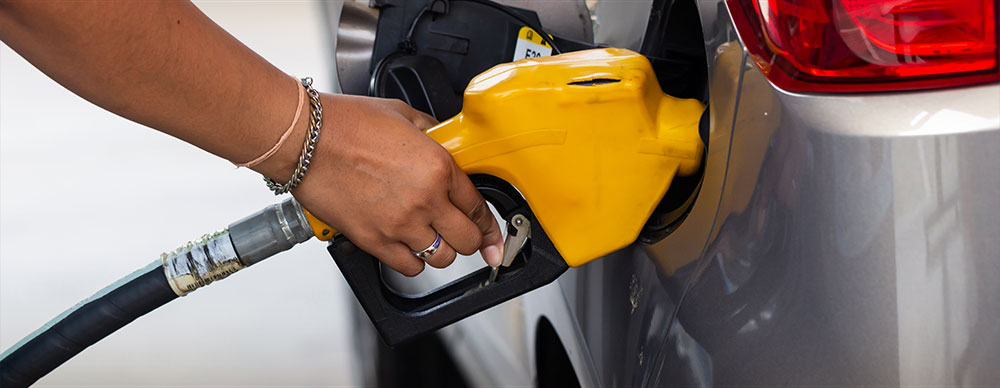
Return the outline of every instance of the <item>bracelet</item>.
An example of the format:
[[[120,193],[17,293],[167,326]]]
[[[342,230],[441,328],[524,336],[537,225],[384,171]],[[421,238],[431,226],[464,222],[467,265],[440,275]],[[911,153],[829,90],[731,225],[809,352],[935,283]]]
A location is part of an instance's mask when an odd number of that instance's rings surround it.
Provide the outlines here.
[[[236,164],[236,168],[243,167],[250,168],[266,160],[275,154],[281,147],[293,131],[299,119],[299,113],[302,109],[305,91],[304,92],[304,87],[301,87],[299,81],[294,79],[298,94],[298,101],[291,124],[281,136],[271,149],[258,157],[248,162],[240,164]]]
[[[303,179],[309,167],[315,151],[322,125],[322,105],[319,98],[319,94],[312,86],[312,78],[307,77],[300,80],[310,99],[310,117],[309,128],[298,163],[290,180],[283,184],[272,179],[265,177],[264,179],[269,189],[273,191],[275,195],[279,195],[289,192],[298,186]]]
[[[295,88],[299,93],[299,102],[295,106],[295,115],[292,119],[292,122],[278,140],[271,149],[259,156],[255,159],[245,163],[236,164],[236,168],[244,167],[249,168],[257,165],[274,155],[281,147],[292,133],[295,128],[295,124],[299,123],[299,113],[302,109],[302,97],[306,94],[304,88],[299,85],[299,81],[293,78],[292,80],[295,81]]]

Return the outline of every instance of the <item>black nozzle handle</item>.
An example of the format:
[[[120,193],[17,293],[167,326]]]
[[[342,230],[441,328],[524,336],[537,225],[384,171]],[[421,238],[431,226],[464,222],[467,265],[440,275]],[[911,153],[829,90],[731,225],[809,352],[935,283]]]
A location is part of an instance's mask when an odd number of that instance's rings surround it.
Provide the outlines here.
[[[486,266],[446,285],[424,294],[412,295],[398,293],[385,284],[378,260],[357,247],[343,236],[339,236],[330,244],[329,251],[367,314],[388,346],[399,345],[552,282],[569,268],[516,190],[504,181],[488,176],[476,175],[470,177],[483,195],[508,222],[516,214],[522,214],[531,221],[531,237],[513,266],[504,270],[495,282],[487,284],[491,268]]]

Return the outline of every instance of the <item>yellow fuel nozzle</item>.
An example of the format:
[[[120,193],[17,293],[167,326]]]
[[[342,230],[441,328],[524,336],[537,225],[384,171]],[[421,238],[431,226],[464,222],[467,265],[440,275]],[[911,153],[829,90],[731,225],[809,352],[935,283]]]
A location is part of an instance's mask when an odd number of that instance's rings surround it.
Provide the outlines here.
[[[578,266],[633,243],[676,175],[696,174],[702,157],[703,145],[698,134],[698,122],[704,107],[698,100],[676,98],[663,94],[649,61],[643,56],[628,50],[607,48],[573,52],[556,56],[527,59],[496,66],[474,78],[465,91],[462,113],[428,130],[427,134],[447,149],[466,173],[492,175],[509,183],[519,190],[560,254],[569,266]],[[331,239],[336,231],[307,213],[316,236],[323,240]]]

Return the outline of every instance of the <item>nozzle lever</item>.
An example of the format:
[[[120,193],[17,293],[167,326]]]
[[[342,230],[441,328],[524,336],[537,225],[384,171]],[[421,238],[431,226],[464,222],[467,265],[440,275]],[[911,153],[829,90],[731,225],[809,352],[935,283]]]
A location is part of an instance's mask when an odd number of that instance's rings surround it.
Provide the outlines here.
[[[517,255],[521,252],[527,241],[531,236],[531,224],[527,217],[521,214],[516,214],[511,219],[507,227],[507,236],[504,245],[504,255],[500,266],[492,268],[490,276],[487,284],[495,282],[499,273],[500,267],[509,267]]]

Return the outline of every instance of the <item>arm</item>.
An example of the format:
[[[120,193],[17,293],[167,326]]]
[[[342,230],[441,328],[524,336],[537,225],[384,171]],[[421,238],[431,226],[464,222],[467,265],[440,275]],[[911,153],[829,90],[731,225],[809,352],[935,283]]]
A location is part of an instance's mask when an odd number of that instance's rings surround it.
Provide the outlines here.
[[[124,117],[173,136],[235,163],[248,162],[272,147],[297,113],[300,120],[286,143],[271,158],[253,168],[261,174],[284,183],[295,167],[308,124],[307,107],[296,113],[297,92],[295,81],[221,29],[189,2],[169,1],[116,2],[0,1],[0,39],[63,86],[95,104]],[[425,248],[440,232],[446,244],[427,263],[440,267],[450,264],[457,250],[465,255],[481,249],[488,263],[499,263],[502,242],[499,229],[482,198],[444,149],[421,132],[435,121],[398,101],[352,96],[323,94],[324,127],[311,169],[293,195],[314,214],[352,239],[355,243],[403,274],[416,275],[424,265],[409,252]]]

